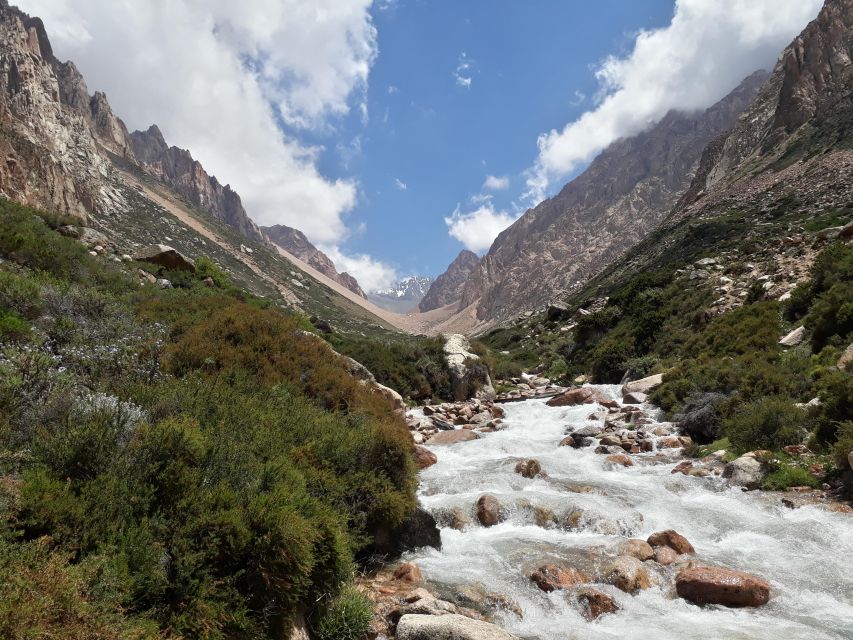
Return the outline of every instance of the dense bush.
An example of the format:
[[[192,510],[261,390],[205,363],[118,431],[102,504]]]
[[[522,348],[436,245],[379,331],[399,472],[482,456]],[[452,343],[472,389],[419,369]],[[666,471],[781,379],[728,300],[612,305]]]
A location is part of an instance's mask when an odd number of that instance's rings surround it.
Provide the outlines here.
[[[785,446],[802,443],[807,433],[805,412],[794,406],[787,397],[769,396],[743,405],[728,419],[724,422],[723,429],[736,452],[742,453],[754,449],[778,450]]]
[[[365,595],[352,588],[346,588],[336,598],[315,617],[312,624],[312,629],[317,640],[363,640],[368,632],[373,615],[371,602]]]
[[[323,340],[307,332],[307,322],[235,289],[213,264],[200,259],[200,273],[175,279],[176,289],[139,288],[127,267],[94,259],[77,242],[60,236],[28,210],[0,202],[0,256],[14,262],[14,272],[0,271],[0,307],[32,327],[30,344],[14,346],[0,336],[0,419],[0,637],[52,637],[89,639],[183,637],[217,639],[282,638],[295,609],[316,604],[317,619],[344,619],[361,630],[351,596],[335,597],[353,577],[356,554],[399,524],[414,506],[414,478],[409,431],[384,397],[352,377]]]

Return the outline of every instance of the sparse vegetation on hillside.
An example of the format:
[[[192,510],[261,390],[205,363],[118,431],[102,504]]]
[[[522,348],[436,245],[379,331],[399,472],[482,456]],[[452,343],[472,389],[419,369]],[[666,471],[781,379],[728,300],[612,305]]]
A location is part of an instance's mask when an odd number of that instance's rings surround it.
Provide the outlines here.
[[[375,534],[393,529],[414,506],[414,478],[409,431],[385,399],[351,377],[320,338],[306,332],[308,322],[238,290],[214,265],[201,260],[197,275],[160,272],[174,283],[172,290],[138,282],[137,265],[110,263],[56,232],[35,211],[0,200],[0,318],[15,318],[23,330],[3,334],[0,355],[0,629],[2,637],[121,638],[281,638],[296,607],[306,606],[322,628],[363,628],[365,612],[347,595],[335,598],[352,578],[356,554],[370,545]]]

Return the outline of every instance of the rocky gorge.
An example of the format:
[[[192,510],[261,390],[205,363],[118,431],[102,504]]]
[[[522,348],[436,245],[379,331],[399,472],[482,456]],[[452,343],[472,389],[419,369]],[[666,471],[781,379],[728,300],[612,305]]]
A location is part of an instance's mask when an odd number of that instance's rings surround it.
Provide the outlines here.
[[[499,395],[495,401],[479,399],[419,407],[406,413],[421,469],[419,499],[441,529],[441,548],[425,547],[406,554],[401,565],[391,565],[363,585],[377,604],[376,636],[412,639],[601,638],[776,638],[782,633],[791,638],[839,640],[853,634],[853,606],[844,594],[849,567],[837,559],[850,557],[850,508],[825,490],[755,491],[768,452],[752,452],[733,460],[722,450],[699,459],[684,457],[692,440],[648,402],[646,394],[661,383],[661,375],[623,385],[588,385],[564,389],[539,376],[524,376],[521,391]]]

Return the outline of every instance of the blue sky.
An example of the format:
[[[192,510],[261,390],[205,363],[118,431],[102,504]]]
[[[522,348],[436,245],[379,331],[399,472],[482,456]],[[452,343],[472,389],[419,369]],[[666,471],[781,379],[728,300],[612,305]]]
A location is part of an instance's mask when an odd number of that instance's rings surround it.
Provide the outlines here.
[[[724,96],[754,69],[771,66],[781,51],[817,13],[823,0],[240,0],[148,0],[139,3],[108,0],[16,0],[22,9],[43,18],[57,56],[77,63],[91,91],[105,91],[116,114],[133,130],[157,123],[169,143],[189,149],[205,168],[239,193],[250,216],[262,225],[286,224],[300,229],[369,291],[408,274],[438,275],[463,247],[485,252],[495,235],[531,205],[554,193],[611,142],[650,126],[672,109],[702,109]]]
[[[496,205],[510,211],[524,189],[523,173],[537,157],[536,136],[578,117],[589,105],[598,87],[593,68],[606,56],[629,51],[636,31],[665,26],[672,18],[672,0],[576,2],[491,2],[481,0],[474,2],[400,2],[388,10],[372,10],[378,33],[378,56],[370,74],[367,125],[356,111],[323,141],[327,148],[319,167],[330,176],[356,175],[360,183],[360,198],[350,217],[356,227],[363,222],[366,227],[344,243],[350,251],[380,256],[403,274],[439,274],[464,246],[450,235],[444,220],[458,205],[465,208],[480,191],[487,175],[510,178],[508,189],[492,191]],[[471,81],[467,87],[456,77],[461,61],[471,65],[460,74]]]

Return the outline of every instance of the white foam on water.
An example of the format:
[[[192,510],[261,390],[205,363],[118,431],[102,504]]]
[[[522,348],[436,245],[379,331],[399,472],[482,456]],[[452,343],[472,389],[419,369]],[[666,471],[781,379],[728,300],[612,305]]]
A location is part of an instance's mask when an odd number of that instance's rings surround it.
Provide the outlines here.
[[[491,529],[474,524],[461,531],[442,529],[442,550],[423,549],[407,557],[419,564],[426,579],[439,587],[479,583],[516,601],[525,613],[522,620],[508,613],[497,622],[520,637],[532,640],[597,640],[602,639],[677,640],[850,640],[853,636],[853,522],[849,516],[809,507],[790,510],[780,506],[778,497],[729,487],[718,478],[697,478],[671,473],[673,464],[651,464],[638,455],[632,468],[605,468],[604,457],[587,448],[557,447],[568,428],[596,424],[586,419],[596,405],[563,408],[548,408],[542,399],[504,405],[507,429],[461,444],[432,447],[439,461],[421,473],[420,500],[431,511],[459,506],[467,513],[480,495],[490,492],[506,507],[510,517]],[[575,560],[588,550],[603,547],[612,550],[627,536],[641,538],[661,529],[675,529],[691,541],[701,561],[757,574],[772,583],[771,601],[757,610],[694,606],[674,596],[670,579],[633,597],[606,585],[595,585],[615,597],[621,611],[587,623],[564,592],[542,593],[524,573],[541,563],[560,559]],[[610,523],[603,527],[587,525],[579,531],[537,527],[531,517],[532,506],[544,506],[558,514],[578,509]],[[525,479],[513,471],[518,458],[537,458],[548,478]],[[598,386],[607,397],[619,398],[619,386]],[[590,486],[592,492],[578,493],[566,485]],[[621,531],[607,530],[614,523]]]

